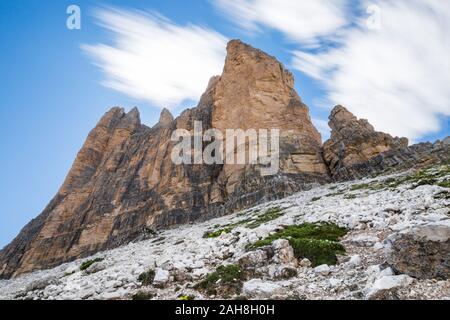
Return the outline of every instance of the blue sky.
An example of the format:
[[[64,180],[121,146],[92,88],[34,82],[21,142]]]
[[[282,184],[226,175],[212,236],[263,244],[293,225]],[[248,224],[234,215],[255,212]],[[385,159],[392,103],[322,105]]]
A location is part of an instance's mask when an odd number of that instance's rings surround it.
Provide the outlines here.
[[[170,107],[175,114],[187,107],[195,106],[197,93],[206,87],[207,77],[220,73],[225,48],[221,44],[229,39],[239,38],[275,56],[294,72],[299,95],[311,109],[311,115],[321,131],[326,131],[326,120],[330,109],[337,103],[342,103],[359,116],[367,118],[378,128],[394,134],[404,134],[416,141],[433,140],[450,135],[449,119],[450,111],[448,24],[450,12],[449,3],[431,0],[427,3],[417,0],[405,3],[401,0],[394,6],[382,0],[368,1],[299,1],[292,5],[293,1],[247,0],[148,1],[136,0],[98,1],[57,1],[19,0],[0,2],[0,67],[2,78],[0,89],[0,145],[3,155],[0,159],[0,247],[6,245],[28,221],[38,215],[58,190],[87,134],[110,107],[118,105],[128,108],[139,106],[143,123],[151,125],[157,121],[161,107]],[[66,7],[76,3],[81,9],[81,30],[67,30],[66,25]],[[365,20],[373,17],[373,10],[365,10],[375,4],[382,14],[381,31],[376,28],[364,29]],[[146,33],[135,32],[133,21],[137,18],[149,27]],[[141,74],[127,74],[137,60],[144,63]],[[179,89],[177,93],[171,80],[178,71]],[[422,22],[419,30],[413,30],[412,20]],[[193,40],[183,44],[177,40],[181,36]],[[129,89],[131,85],[143,89],[138,92]],[[119,57],[131,57],[135,61],[125,61]],[[193,76],[190,67],[200,71]],[[122,33],[116,29],[128,28]],[[118,54],[111,59],[111,52]],[[408,36],[415,31],[415,37]]]

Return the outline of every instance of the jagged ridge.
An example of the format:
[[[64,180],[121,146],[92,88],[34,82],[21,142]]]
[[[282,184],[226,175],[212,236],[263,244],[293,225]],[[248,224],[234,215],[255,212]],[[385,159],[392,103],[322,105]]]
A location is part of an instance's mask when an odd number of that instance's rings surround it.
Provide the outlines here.
[[[298,191],[308,189],[314,184],[328,182],[333,179],[350,179],[356,176],[374,175],[391,168],[413,166],[412,158],[427,163],[449,158],[448,143],[407,147],[404,139],[395,139],[385,134],[375,132],[367,122],[359,121],[341,107],[334,110],[330,118],[330,124],[333,130],[332,137],[323,150],[320,135],[311,123],[308,109],[295,91],[293,76],[274,58],[235,39],[228,44],[224,70],[221,76],[212,78],[197,107],[185,111],[175,120],[168,110],[163,110],[159,123],[152,128],[141,124],[138,110],[134,109],[127,113],[121,108],[114,108],[107,112],[91,132],[79,153],[62,187],[41,215],[29,223],[12,242],[0,252],[0,277],[7,278],[37,269],[47,268],[117,246],[146,236],[150,229],[166,228],[178,224],[220,216],[260,203],[286,196]],[[177,128],[192,131],[194,120],[203,121],[204,130],[211,128],[223,129],[280,128],[280,173],[270,177],[260,176],[258,165],[174,165],[170,158],[174,143],[170,141],[171,132]],[[355,159],[363,144],[369,144],[372,151]],[[335,146],[349,146],[344,149],[344,156]]]

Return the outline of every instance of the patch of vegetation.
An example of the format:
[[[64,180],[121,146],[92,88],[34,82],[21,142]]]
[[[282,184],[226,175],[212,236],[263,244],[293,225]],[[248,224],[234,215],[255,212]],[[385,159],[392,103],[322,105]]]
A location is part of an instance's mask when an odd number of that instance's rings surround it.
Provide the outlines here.
[[[73,272],[65,272],[63,276],[63,277],[67,277],[72,275],[76,273],[76,271],[71,271]]]
[[[350,190],[353,191],[368,189],[370,188],[370,184],[368,184],[364,183],[364,184],[353,185]]]
[[[249,229],[254,229],[265,223],[276,219],[280,217],[284,214],[282,209],[278,207],[274,207],[269,209],[264,213],[260,215],[253,221],[252,221],[246,225]]]
[[[389,188],[390,189],[395,189],[404,184],[413,184],[412,189],[425,185],[438,185],[444,187],[449,187],[448,179],[443,180],[441,179],[449,175],[450,175],[450,166],[446,165],[438,166],[430,167],[425,169],[419,170],[407,176],[397,177],[396,178],[392,177],[386,179],[380,182],[376,181],[369,183],[354,185],[350,189],[351,191],[364,190],[371,190],[375,191]]]
[[[205,232],[202,238],[216,238],[220,236],[224,233],[226,234],[231,233],[233,229],[239,226],[244,226],[249,228],[254,229],[265,223],[276,219],[284,214],[282,209],[278,207],[274,207],[269,209],[264,213],[260,215],[253,219],[249,218],[232,224],[223,225],[225,226],[215,225],[214,227],[220,229]]]
[[[83,271],[87,269],[92,265],[95,263],[100,262],[104,260],[104,258],[97,258],[95,259],[86,261],[80,266],[80,270]]]
[[[443,165],[441,166],[436,166],[424,169],[417,171],[410,175],[405,177],[400,177],[397,179],[390,178],[394,181],[385,181],[390,188],[396,188],[403,184],[413,184],[413,188],[425,185],[439,185],[443,184],[443,186],[448,185],[444,182],[449,180],[447,179],[443,180],[440,179],[450,175],[450,165]]]
[[[347,200],[355,199],[358,197],[354,194],[348,194],[344,196],[344,199],[349,199]]]
[[[333,265],[338,262],[337,258],[337,254],[345,254],[345,248],[338,242],[331,241],[327,240],[307,239],[292,239],[288,241],[290,241],[292,248],[293,246],[295,256],[301,258],[308,258],[312,262],[313,266],[316,266],[324,264]]]
[[[152,269],[142,273],[138,276],[138,281],[139,281],[143,284],[141,285],[147,286],[153,283],[153,281],[155,277],[155,271]]]
[[[138,291],[132,296],[132,300],[149,300],[153,298],[154,296],[154,295],[148,292],[142,291]]]
[[[438,184],[438,186],[445,188],[449,188],[450,190],[450,179],[447,179],[443,181]]]
[[[206,232],[205,233],[203,236],[203,238],[216,238],[220,236],[224,233],[227,234],[231,232],[234,228],[234,226],[228,226],[214,231]]]
[[[235,265],[229,265],[225,266],[219,266],[216,271],[206,276],[206,278],[195,286],[196,289],[203,291],[210,295],[216,295],[220,292],[221,293],[232,294],[237,294],[241,292],[242,288],[242,283],[244,279],[244,275],[243,271],[239,266]]]
[[[178,299],[182,301],[186,301],[195,300],[195,296],[191,295],[180,295],[179,294]]]
[[[345,254],[345,248],[337,241],[347,233],[347,230],[332,223],[305,223],[297,226],[290,226],[262,240],[256,242],[248,248],[254,249],[268,245],[278,239],[287,239],[290,243],[294,250],[294,254],[298,259],[307,258],[312,262],[314,266],[325,264],[333,265],[337,263],[337,254]]]

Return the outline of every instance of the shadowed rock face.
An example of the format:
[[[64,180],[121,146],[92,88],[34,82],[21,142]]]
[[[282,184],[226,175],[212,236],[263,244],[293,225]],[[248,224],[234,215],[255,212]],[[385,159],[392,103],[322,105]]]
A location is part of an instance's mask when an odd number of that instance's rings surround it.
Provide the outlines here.
[[[385,252],[387,262],[398,272],[412,276],[419,279],[449,279],[450,275],[450,224],[447,219],[443,221],[437,222],[401,231],[390,236],[385,241]]]
[[[134,109],[126,114],[122,108],[114,108],[107,112],[88,136],[60,190],[44,211],[27,225],[13,241],[0,252],[0,277],[7,278],[37,269],[47,268],[103,250],[115,247],[144,236],[150,230],[222,215],[262,202],[282,197],[310,187],[312,183],[322,183],[328,181],[328,173],[321,156],[321,137],[311,123],[307,108],[302,102],[293,88],[294,82],[292,75],[274,58],[239,41],[231,41],[228,46],[228,54],[222,76],[212,78],[197,107],[184,112],[175,120],[168,110],[163,110],[159,123],[152,128],[141,124],[138,110]],[[280,129],[281,169],[276,176],[261,176],[258,165],[175,165],[171,160],[171,152],[177,142],[171,142],[171,135],[174,129],[185,129],[192,132],[195,120],[203,121],[203,130],[214,128],[221,129],[246,128]]]
[[[324,143],[323,149],[324,159],[330,171],[331,176],[334,181],[340,181],[360,179],[366,177],[373,177],[382,173],[386,173],[414,168],[419,168],[438,163],[448,162],[450,158],[450,149],[449,138],[433,143],[422,143],[409,146],[407,138],[394,138],[388,134],[375,131],[372,125],[366,120],[358,119],[344,107],[336,106],[332,111],[329,118],[329,125],[332,130],[330,139]]]
[[[354,165],[363,163],[376,156],[384,152],[394,149],[406,148],[408,145],[408,138],[394,138],[388,134],[380,132],[376,132],[371,124],[366,120],[357,118],[345,108],[341,106],[336,106],[332,111],[329,120],[329,125],[332,130],[330,139],[324,143],[324,157],[325,161],[329,167],[332,175],[336,175],[346,168]]]

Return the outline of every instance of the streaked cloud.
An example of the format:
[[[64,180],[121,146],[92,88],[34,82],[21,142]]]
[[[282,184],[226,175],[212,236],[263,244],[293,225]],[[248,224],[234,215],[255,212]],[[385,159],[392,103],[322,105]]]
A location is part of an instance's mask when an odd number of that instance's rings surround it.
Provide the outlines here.
[[[322,108],[324,100],[330,109],[337,104],[343,104],[359,117],[368,119],[377,129],[399,136],[406,136],[414,141],[428,134],[439,132],[443,121],[447,121],[450,114],[450,11],[450,1],[434,0],[359,0],[353,1],[311,0],[213,0],[221,10],[242,27],[251,32],[266,28],[281,32],[299,46],[293,53],[292,66],[318,81],[327,93],[325,99],[320,99]],[[323,120],[317,119],[323,133],[325,129]]]
[[[211,76],[221,74],[226,53],[225,49],[227,40],[224,36],[213,30],[200,26],[191,24],[182,26],[174,23],[158,14],[139,11],[130,11],[113,8],[107,8],[96,11],[95,15],[100,25],[106,29],[112,32],[113,38],[112,44],[83,45],[82,48],[92,57],[94,62],[104,73],[105,77],[103,84],[108,87],[121,92],[131,97],[149,102],[158,107],[174,107],[186,100],[198,100],[205,89]]]
[[[406,136],[414,141],[427,134],[440,131],[442,122],[450,116],[450,39],[450,2],[437,0],[422,1],[418,0],[408,0],[386,1],[370,1],[370,4],[378,6],[380,29],[367,28],[367,20],[361,19],[356,27],[347,30],[338,47],[328,49],[320,53],[294,52],[293,66],[322,82],[327,90],[327,97],[330,104],[343,104],[360,117],[369,119],[377,129],[399,136]]]
[[[347,0],[308,0],[304,1],[282,0],[213,0],[215,5],[235,23],[249,31],[254,32],[260,31],[261,27],[266,27],[274,29],[283,33],[290,39],[311,45],[317,42],[319,38],[332,34],[347,24],[346,14],[349,12],[345,11]]]

